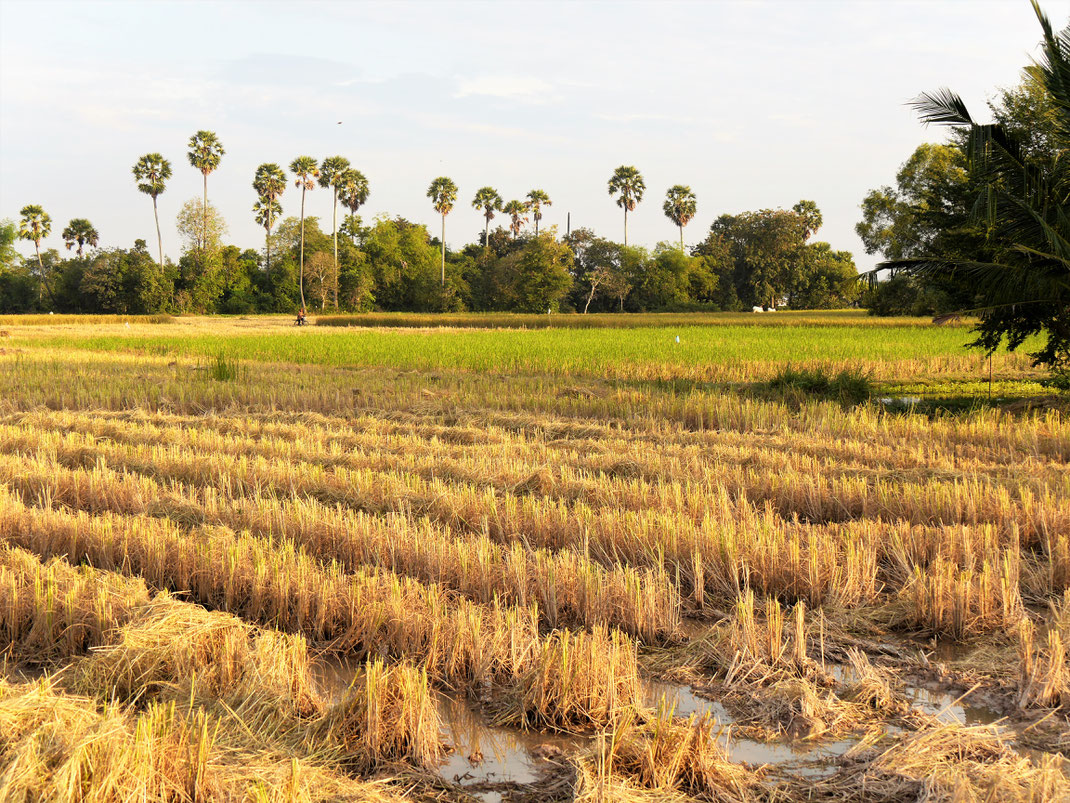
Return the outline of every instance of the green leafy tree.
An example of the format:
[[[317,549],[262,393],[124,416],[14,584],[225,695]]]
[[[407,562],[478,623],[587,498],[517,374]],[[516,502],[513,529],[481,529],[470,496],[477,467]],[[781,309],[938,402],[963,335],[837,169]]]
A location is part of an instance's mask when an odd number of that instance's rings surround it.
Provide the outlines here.
[[[895,187],[886,186],[870,191],[862,202],[863,219],[854,227],[869,254],[881,253],[888,261],[909,258],[922,253],[941,253],[949,256],[972,251],[977,242],[964,242],[961,235],[969,230],[969,213],[971,189],[964,151],[956,144],[926,144],[919,146],[897,173]]]
[[[619,166],[614,172],[608,183],[608,194],[617,196],[616,204],[624,209],[624,245],[627,246],[628,240],[628,213],[634,210],[636,206],[642,199],[645,188],[645,183],[637,168],[633,166]]]
[[[445,253],[446,249],[445,232],[445,217],[452,209],[457,197],[457,188],[454,182],[448,177],[438,177],[432,181],[427,192],[427,197],[433,200],[433,207],[441,216],[441,285],[445,287]]]
[[[695,216],[697,208],[696,197],[689,186],[681,185],[675,185],[666,192],[666,199],[663,204],[663,210],[666,216],[679,228],[680,238],[680,250],[684,251],[683,228]]]
[[[802,253],[801,263],[787,289],[788,305],[794,309],[828,309],[841,308],[853,302],[859,297],[862,288],[858,280],[858,272],[852,254],[848,251],[836,251],[826,242],[807,243]]]
[[[222,257],[223,239],[227,232],[227,226],[223,217],[211,203],[205,208],[201,199],[194,198],[183,204],[176,221],[179,235],[184,244],[184,252],[179,262],[179,278],[177,291],[181,296],[178,306],[186,311],[213,312],[225,286],[226,280]]]
[[[207,198],[207,178],[210,173],[217,169],[225,152],[223,146],[214,132],[201,130],[190,138],[188,145],[189,149],[187,156],[191,165],[201,172],[203,179],[203,190],[202,209],[206,214],[209,208]],[[203,222],[207,232],[207,218]]]
[[[88,309],[94,312],[121,314],[150,314],[166,310],[173,290],[170,279],[161,265],[156,264],[147,250],[143,240],[138,240],[134,248],[129,250],[109,249],[97,252],[91,259],[80,279],[77,294],[88,302]]]
[[[791,210],[766,209],[734,215],[722,215],[712,224],[707,242],[695,250],[697,255],[706,255],[724,249],[722,255],[731,266],[729,271],[738,299],[747,305],[761,305],[773,308],[785,298],[803,267],[807,240],[821,224],[820,213],[813,202],[802,201]]]
[[[255,221],[265,229],[265,246],[266,272],[271,273],[271,235],[275,222],[283,212],[279,199],[285,190],[287,181],[284,173],[277,163],[263,163],[256,169],[252,186],[259,197],[253,208]]]
[[[301,188],[300,233],[299,279],[300,298],[302,310],[306,307],[304,288],[304,243],[305,196],[308,190],[313,190],[320,173],[315,159],[310,156],[299,156],[290,164],[290,170],[296,177],[295,186]]]
[[[319,185],[324,188],[332,189],[332,227],[334,270],[334,276],[338,275],[338,240],[337,209],[341,182],[346,172],[350,167],[349,160],[341,156],[332,156],[324,159],[320,166]],[[337,282],[334,282],[334,306],[338,306],[337,289]]]
[[[526,205],[531,212],[535,225],[535,235],[538,236],[539,232],[539,224],[542,218],[542,206],[552,206],[552,201],[546,192],[540,189],[533,189],[527,193],[527,197]]]
[[[132,171],[139,191],[150,196],[152,200],[158,240],[159,254],[159,263],[162,267],[164,261],[157,203],[158,196],[166,190],[166,181],[172,176],[172,168],[170,162],[158,153],[150,153],[140,157],[133,167]]]
[[[486,186],[479,189],[474,196],[472,203],[473,208],[482,211],[485,219],[484,242],[484,248],[488,250],[490,246],[489,237],[489,226],[495,215],[496,211],[502,211],[503,199],[493,187]]]
[[[14,245],[18,237],[18,228],[11,219],[0,220],[0,273],[16,269],[19,259],[18,252]]]
[[[511,200],[502,206],[501,211],[510,217],[510,228],[514,241],[519,234],[523,226],[528,220],[525,214],[528,210],[527,205],[519,200]]]
[[[62,237],[68,250],[77,245],[77,257],[83,257],[83,247],[88,244],[92,247],[97,246],[99,239],[99,233],[87,219],[76,218],[71,220],[62,232]]]
[[[982,125],[974,120],[962,100],[948,89],[921,96],[914,105],[924,123],[950,125],[964,139],[967,170],[979,189],[974,207],[978,224],[984,227],[984,246],[970,257],[951,257],[926,253],[877,265],[921,276],[961,277],[971,284],[978,300],[974,310],[980,317],[975,344],[991,353],[1005,340],[1013,350],[1035,334],[1046,334],[1046,344],[1032,355],[1036,363],[1059,369],[1070,364],[1070,235],[1070,113],[1070,24],[1057,34],[1035,0],[1033,6],[1043,32],[1042,56],[1026,76],[1038,94],[1046,95],[1054,122],[1048,146],[1042,145],[1026,131],[999,121]]]
[[[552,233],[545,232],[525,240],[520,248],[495,261],[493,268],[492,289],[495,307],[524,312],[543,312],[560,310],[561,302],[568,296],[573,284],[573,252],[566,244],[559,242]]]

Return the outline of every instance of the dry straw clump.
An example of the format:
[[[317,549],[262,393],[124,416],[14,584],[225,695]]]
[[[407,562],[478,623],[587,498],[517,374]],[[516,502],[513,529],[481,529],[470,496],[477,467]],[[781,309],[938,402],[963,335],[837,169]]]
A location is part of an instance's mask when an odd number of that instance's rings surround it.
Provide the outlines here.
[[[14,801],[51,800],[77,800],[86,803],[168,803],[179,800],[201,803],[212,801],[255,801],[262,803],[314,803],[344,800],[367,803],[391,803],[404,799],[384,781],[362,781],[313,761],[282,757],[275,751],[233,739],[221,722],[201,711],[183,712],[173,703],[152,703],[140,712],[115,703],[102,707],[95,699],[62,693],[53,679],[15,686],[0,680],[0,799]]]
[[[367,770],[384,761],[410,764],[428,769],[436,769],[443,756],[438,711],[429,689],[426,672],[415,667],[403,664],[388,666],[379,659],[367,663],[354,677],[342,699],[335,704],[316,727],[324,737],[340,743],[353,755],[366,757],[364,761],[354,761],[358,769]],[[375,763],[368,762],[367,757],[375,757]]]
[[[1019,627],[1018,640],[1019,675],[1017,704],[1021,708],[1070,708],[1070,591],[1066,591],[1060,603],[1051,602],[1051,617],[1044,635],[1038,639],[1035,626],[1030,620],[1024,620]]]
[[[808,784],[809,791],[827,798],[842,799],[846,797],[867,801],[910,800],[988,801],[996,803],[1045,803],[1070,797],[1070,781],[1060,768],[1060,757],[1049,754],[1034,763],[1009,748],[996,728],[989,726],[944,725],[898,736],[886,747],[861,744],[847,753],[841,769],[831,776]]]
[[[648,790],[663,795],[670,800],[682,794],[708,800],[745,802],[760,799],[760,776],[742,765],[731,762],[719,739],[720,727],[712,716],[692,717],[685,721],[674,719],[665,710],[652,717],[623,716],[611,730],[598,736],[589,752],[578,760],[576,800],[592,801],[644,799],[643,791]]]

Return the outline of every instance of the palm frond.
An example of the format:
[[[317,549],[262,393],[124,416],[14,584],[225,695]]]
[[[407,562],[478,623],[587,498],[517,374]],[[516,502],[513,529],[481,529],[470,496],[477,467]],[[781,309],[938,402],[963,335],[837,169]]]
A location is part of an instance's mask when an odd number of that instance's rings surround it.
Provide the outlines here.
[[[974,123],[964,103],[959,96],[948,89],[944,88],[934,93],[924,93],[908,104],[914,109],[925,124],[966,125],[973,125]]]

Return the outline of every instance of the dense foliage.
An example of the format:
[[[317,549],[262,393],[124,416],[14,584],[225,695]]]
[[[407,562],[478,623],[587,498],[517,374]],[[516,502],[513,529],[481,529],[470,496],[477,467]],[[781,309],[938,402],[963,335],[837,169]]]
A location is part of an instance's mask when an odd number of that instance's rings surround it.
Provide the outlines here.
[[[891,270],[892,279],[877,286],[866,302],[875,313],[970,311],[980,316],[976,344],[991,352],[1005,341],[1013,350],[1038,333],[1046,336],[1046,344],[1033,355],[1037,363],[1056,367],[1070,364],[1070,175],[1070,25],[1057,34],[1034,2],[1044,35],[1041,61],[1027,69],[1020,87],[1002,93],[991,106],[994,122],[985,124],[975,121],[960,98],[947,90],[921,96],[915,104],[924,122],[948,125],[954,130],[949,145],[922,145],[900,171],[896,188],[885,187],[870,193],[863,203],[864,220],[856,227],[870,253],[880,252],[888,259],[878,267]]]

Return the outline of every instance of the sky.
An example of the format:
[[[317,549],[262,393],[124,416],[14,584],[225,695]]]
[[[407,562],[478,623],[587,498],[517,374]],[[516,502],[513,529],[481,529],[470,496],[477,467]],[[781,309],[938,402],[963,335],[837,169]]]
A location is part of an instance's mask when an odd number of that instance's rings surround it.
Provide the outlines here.
[[[686,183],[698,197],[698,214],[684,231],[687,244],[700,242],[718,215],[816,200],[826,222],[816,238],[853,252],[860,269],[874,264],[854,232],[867,191],[893,182],[898,167],[923,141],[941,141],[946,132],[920,125],[907,103],[921,92],[950,86],[980,118],[998,88],[1012,86],[1038,50],[1039,27],[1027,0],[792,2],[343,2],[201,2],[0,0],[0,218],[17,219],[22,205],[40,203],[54,220],[46,247],[63,248],[60,232],[72,217],[88,217],[100,232],[102,246],[129,247],[142,237],[155,249],[151,199],[137,191],[130,169],[140,155],[157,150],[172,162],[174,174],[159,202],[166,256],[180,256],[175,218],[183,202],[201,194],[201,174],[187,163],[187,141],[197,129],[215,130],[227,153],[208,181],[208,195],[229,223],[228,243],[261,248],[264,233],[253,221],[252,174],[263,161],[287,166],[298,155],[344,155],[369,178],[371,193],[361,217],[400,216],[440,229],[426,192],[432,178],[447,174],[459,185],[458,204],[447,219],[446,242],[456,249],[479,238],[484,219],[470,204],[477,188],[490,184],[508,201],[540,187],[553,199],[541,225],[588,227],[613,240],[623,237],[623,217],[605,185],[617,165],[636,165],[646,179],[646,195],[629,218],[629,243],[651,247],[678,234],[660,209],[668,186]],[[318,188],[308,194],[306,210],[330,230],[331,194]],[[1070,0],[1041,0],[1056,28],[1070,20]],[[298,214],[301,196],[291,185],[281,199],[285,215]]]

